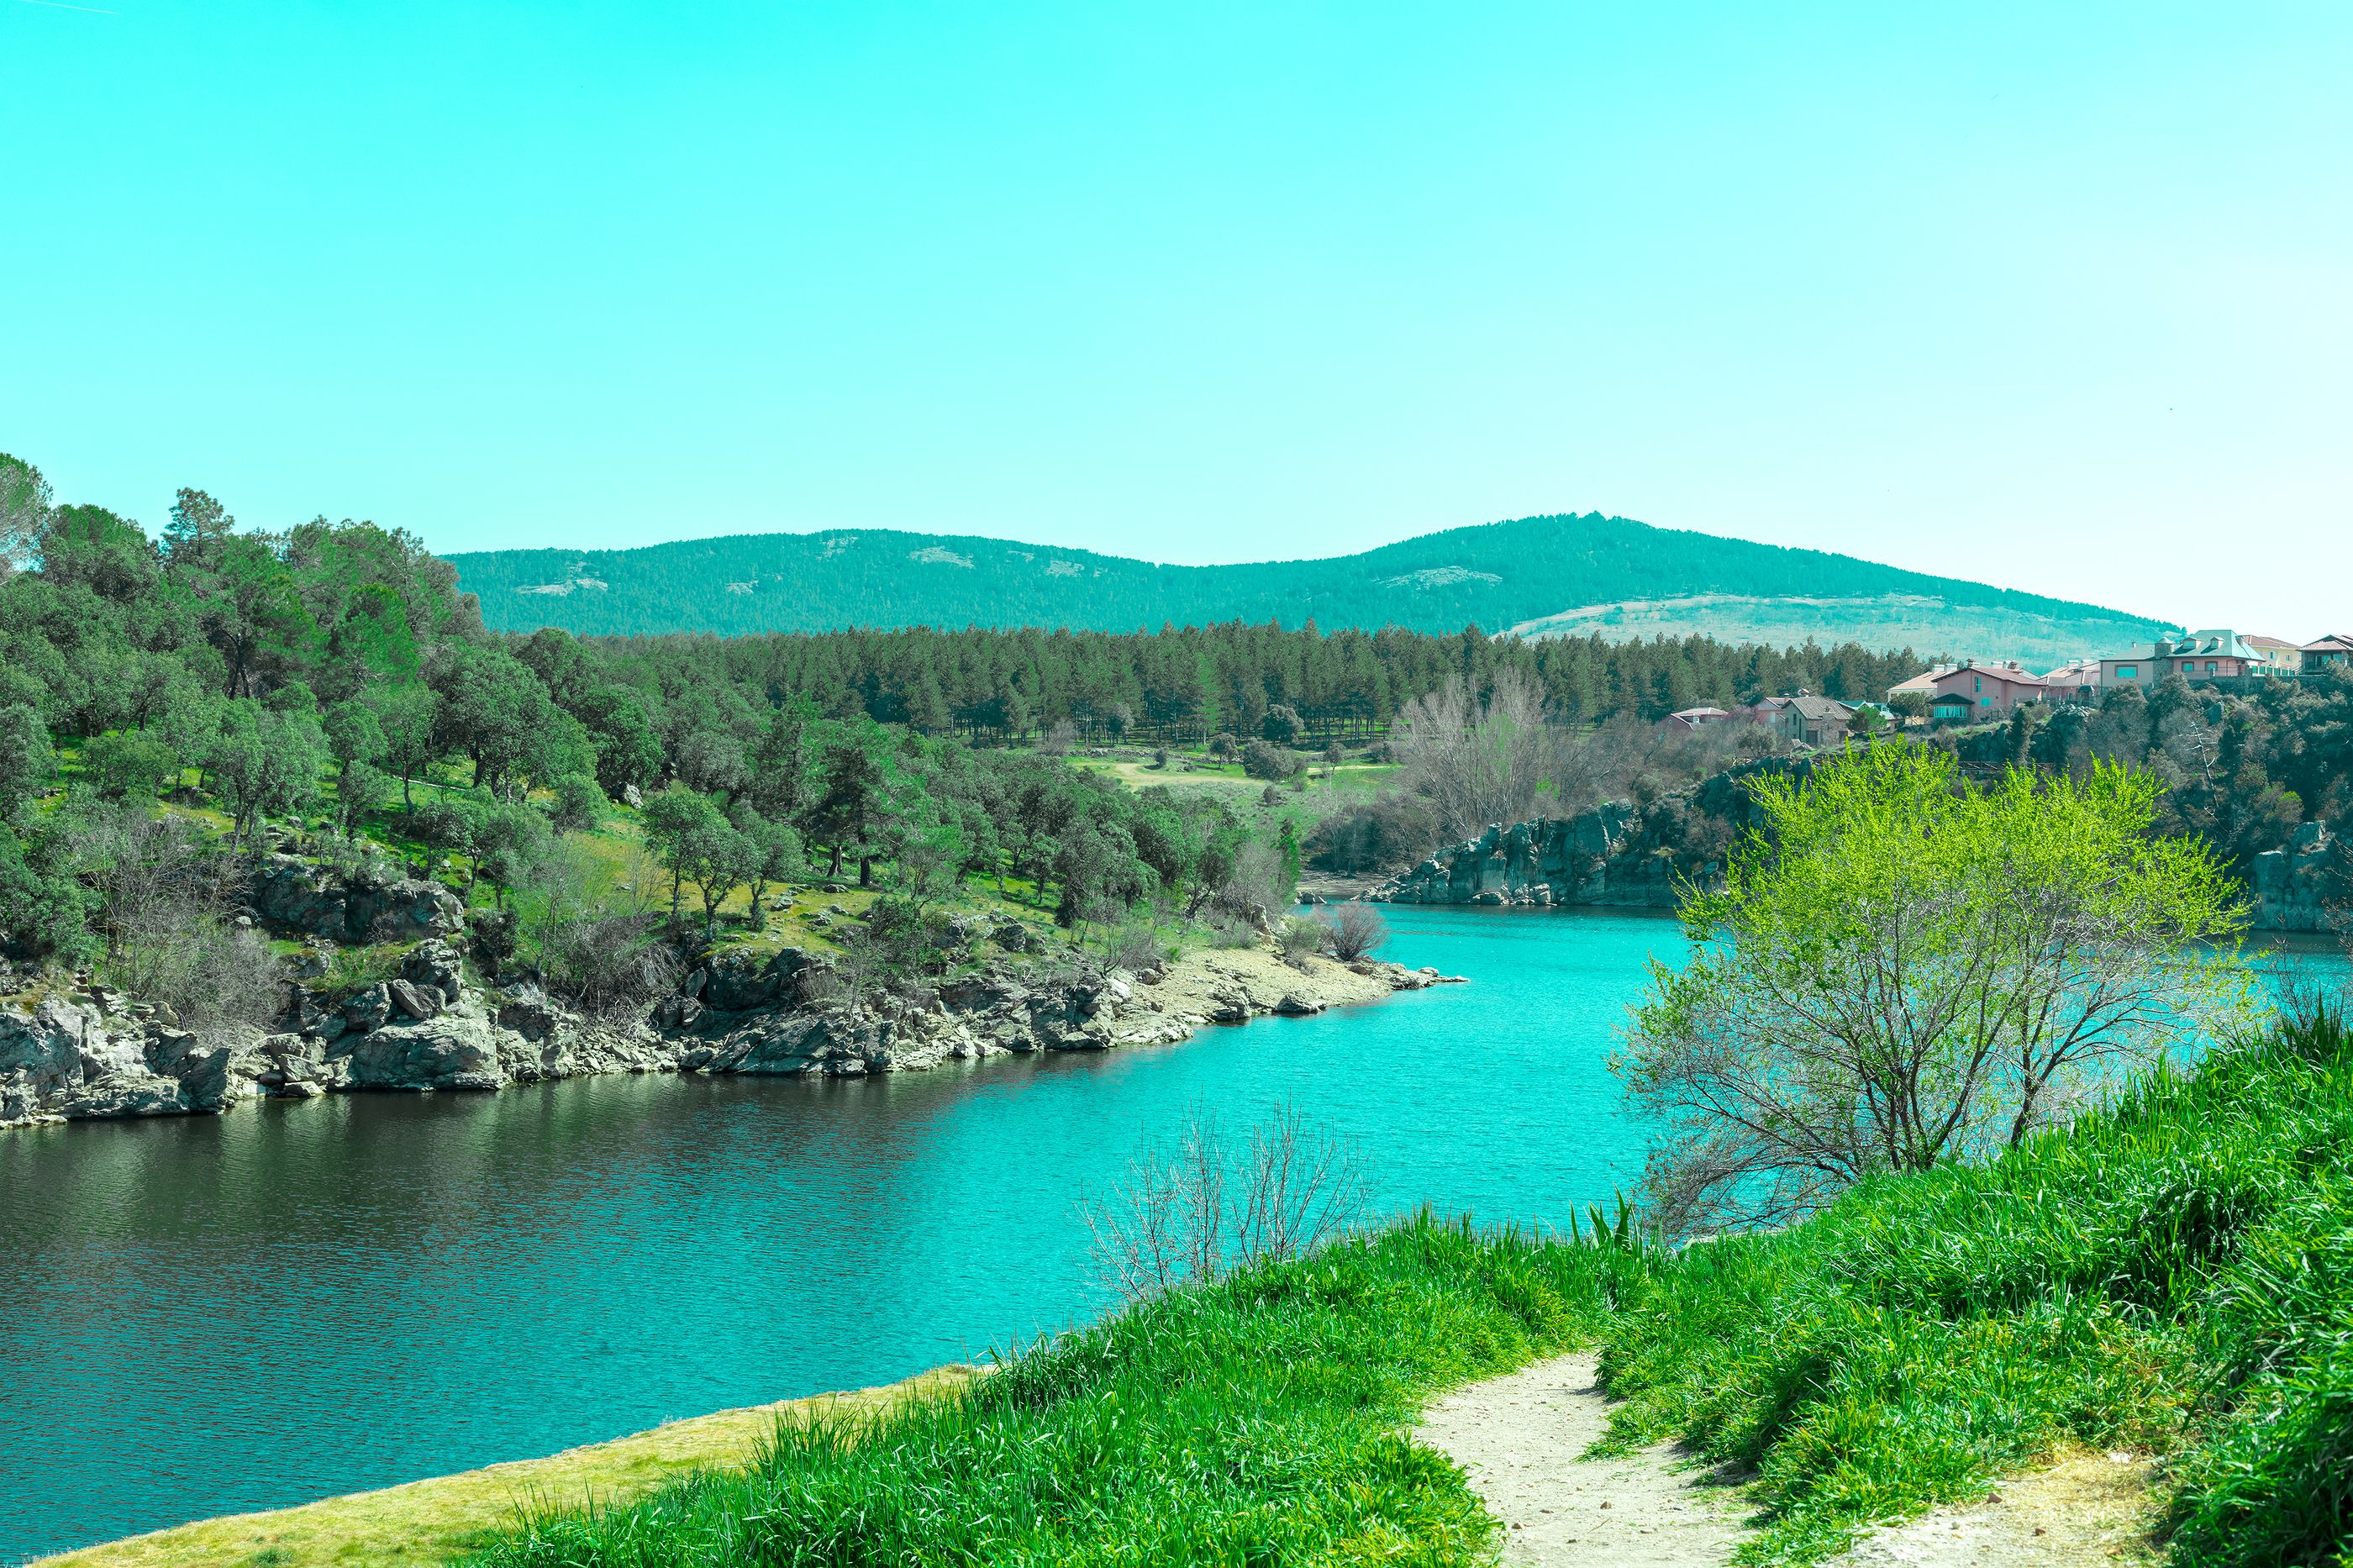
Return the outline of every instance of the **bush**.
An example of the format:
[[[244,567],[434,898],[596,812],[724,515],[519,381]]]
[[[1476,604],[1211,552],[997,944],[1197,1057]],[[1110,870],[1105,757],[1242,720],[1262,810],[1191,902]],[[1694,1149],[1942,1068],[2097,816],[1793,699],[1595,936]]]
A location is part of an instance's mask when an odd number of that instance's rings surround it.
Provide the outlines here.
[[[1298,753],[1263,740],[1254,739],[1242,747],[1242,764],[1245,773],[1251,777],[1272,781],[1288,779],[1301,771],[1304,764]]]
[[[1270,709],[1261,723],[1261,733],[1265,740],[1279,747],[1290,748],[1300,744],[1306,736],[1307,728],[1301,716],[1294,709],[1287,705],[1276,704]]]
[[[1295,916],[1285,919],[1278,930],[1278,940],[1285,961],[1296,964],[1309,955],[1320,952],[1326,942],[1326,929],[1322,922],[1310,917]]]
[[[1324,948],[1344,963],[1360,960],[1385,943],[1389,932],[1385,920],[1373,906],[1358,901],[1339,905],[1335,913],[1320,918],[1324,930]]]
[[[1438,840],[1437,818],[1428,803],[1413,795],[1391,795],[1348,807],[1316,823],[1306,841],[1308,864],[1334,873],[1355,875],[1401,868],[1428,854]]]
[[[583,773],[570,773],[554,778],[550,786],[554,795],[549,813],[551,826],[559,833],[593,833],[602,822],[608,802],[594,776]]]

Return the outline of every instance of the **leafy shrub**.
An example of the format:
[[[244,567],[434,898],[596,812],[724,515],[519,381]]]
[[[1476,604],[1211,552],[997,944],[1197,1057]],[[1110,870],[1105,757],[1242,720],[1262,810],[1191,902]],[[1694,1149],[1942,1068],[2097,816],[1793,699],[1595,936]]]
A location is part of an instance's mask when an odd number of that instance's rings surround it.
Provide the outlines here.
[[[1254,738],[1243,746],[1241,755],[1244,773],[1251,777],[1272,781],[1288,779],[1301,771],[1304,764],[1300,755],[1285,747]]]

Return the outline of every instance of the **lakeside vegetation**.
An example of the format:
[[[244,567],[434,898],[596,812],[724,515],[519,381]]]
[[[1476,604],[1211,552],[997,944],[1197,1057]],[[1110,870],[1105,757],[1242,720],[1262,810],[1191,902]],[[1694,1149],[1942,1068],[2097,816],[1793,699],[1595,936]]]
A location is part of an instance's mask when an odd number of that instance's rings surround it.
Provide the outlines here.
[[[1143,1301],[1106,1322],[1018,1358],[958,1405],[906,1410],[866,1429],[790,1428],[748,1469],[708,1473],[615,1510],[545,1513],[469,1561],[491,1568],[849,1563],[1481,1562],[1493,1531],[1454,1468],[1402,1436],[1421,1397],[1573,1344],[1601,1347],[1620,1448],[1680,1436],[1705,1458],[1744,1467],[1761,1531],[1742,1552],[1746,1562],[1817,1561],[1875,1521],[1984,1495],[1992,1480],[2077,1445],[2158,1453],[2168,1462],[2162,1525],[2181,1568],[2331,1562],[2353,1539],[2353,1454],[2344,1345],[2353,1312],[2353,1037],[2338,1013],[2314,1013],[2224,1047],[2193,1073],[2153,1070],[2114,1106],[2035,1135],[1987,1163],[1874,1175],[1790,1228],[1665,1250],[1622,1213],[1570,1237],[1473,1230],[1421,1215],[1289,1262],[1267,1262]]]

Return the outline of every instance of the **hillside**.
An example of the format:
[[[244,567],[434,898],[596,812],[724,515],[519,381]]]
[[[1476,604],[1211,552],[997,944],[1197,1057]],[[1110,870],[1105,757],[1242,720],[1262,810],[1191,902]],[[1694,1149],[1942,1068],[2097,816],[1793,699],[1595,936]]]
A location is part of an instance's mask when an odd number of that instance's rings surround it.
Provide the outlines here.
[[[1451,633],[1468,625],[1538,636],[1571,630],[1634,636],[1695,631],[1731,640],[1843,641],[2050,661],[2122,647],[2154,637],[2161,624],[2120,612],[1896,569],[1847,556],[1724,539],[1593,514],[1528,518],[1438,532],[1349,556],[1195,568],[978,538],[873,531],[734,536],[615,552],[512,551],[449,555],[493,628],[523,632],[552,625],[581,635],[805,632],[855,626],[1040,626],[1114,631],[1239,620]]]

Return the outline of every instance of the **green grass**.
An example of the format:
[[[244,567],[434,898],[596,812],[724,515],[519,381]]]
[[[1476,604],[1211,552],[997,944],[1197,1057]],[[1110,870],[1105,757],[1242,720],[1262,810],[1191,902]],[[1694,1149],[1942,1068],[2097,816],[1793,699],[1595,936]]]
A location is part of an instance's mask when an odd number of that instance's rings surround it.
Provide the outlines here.
[[[2198,1073],[2153,1076],[2120,1102],[1993,1163],[1867,1183],[1806,1225],[1680,1250],[1548,1241],[1413,1220],[1319,1257],[1137,1306],[1102,1325],[1018,1359],[962,1402],[909,1410],[875,1427],[786,1430],[748,1470],[702,1474],[622,1509],[540,1518],[476,1560],[486,1568],[724,1563],[1478,1563],[1493,1531],[1451,1466],[1402,1436],[1422,1398],[1556,1349],[1598,1339],[1618,1408],[1609,1447],[1683,1436],[1707,1457],[1746,1465],[1759,1531],[1741,1551],[1750,1563],[1819,1561],[1873,1522],[1984,1496],[1990,1482],[2084,1445],[2167,1456],[2166,1527],[2176,1568],[2344,1563],[2353,1542],[2353,1034],[2326,1016],[2212,1055]]]
[[[1614,1426],[1620,1443],[1681,1434],[1714,1457],[1754,1464],[1767,1531],[1748,1551],[1756,1560],[1820,1556],[1871,1521],[1981,1495],[1989,1481],[2075,1443],[2175,1456],[2172,1561],[2181,1568],[2334,1562],[2353,1542],[2353,1043],[2340,1020],[2328,1016],[2212,1056],[2197,1074],[2153,1077],[2120,1104],[1980,1168],[1955,1167],[1866,1184],[1814,1220],[1779,1234],[1695,1247],[1659,1274],[1609,1329],[1604,1376],[1627,1401]]]
[[[488,1565],[775,1563],[1440,1563],[1475,1561],[1493,1529],[1450,1463],[1401,1436],[1419,1400],[1440,1387],[1503,1370],[1593,1333],[1614,1295],[1642,1266],[1626,1250],[1537,1245],[1515,1234],[1477,1234],[1424,1217],[1303,1263],[1253,1270],[1220,1285],[1150,1302],[1013,1363],[958,1402],[910,1408],[876,1425],[786,1427],[750,1469],[703,1474],[623,1509],[544,1517],[474,1561]]]

